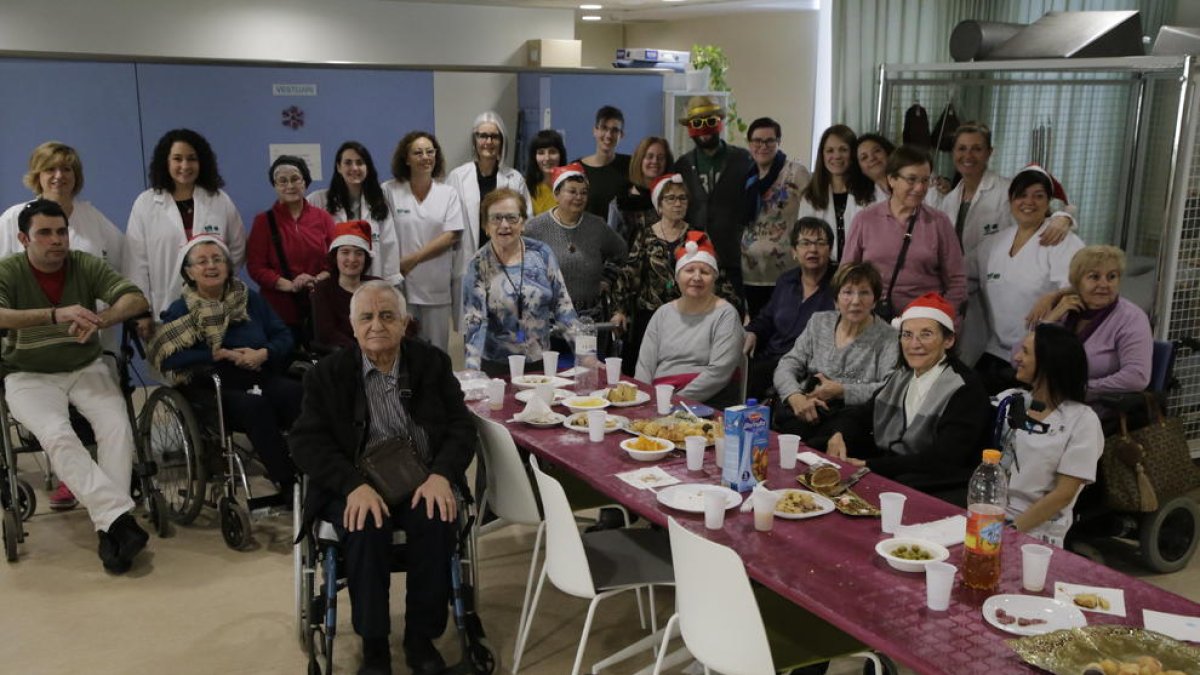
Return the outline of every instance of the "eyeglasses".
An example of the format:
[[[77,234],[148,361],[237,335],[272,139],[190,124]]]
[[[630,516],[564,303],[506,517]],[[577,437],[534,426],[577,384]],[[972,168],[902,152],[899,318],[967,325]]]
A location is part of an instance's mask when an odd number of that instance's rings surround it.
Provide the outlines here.
[[[749,144],[754,147],[774,147],[778,145],[779,139],[777,138],[769,138],[765,139],[757,138],[753,138],[749,140]]]
[[[931,184],[932,178],[931,176],[920,177],[911,175],[907,175],[898,174],[896,177],[905,182],[909,187],[913,187],[919,184],[927,186]]]
[[[700,129],[705,127],[714,128],[718,127],[723,119],[717,115],[704,118],[693,118],[688,121],[689,125],[694,129]]]
[[[503,139],[500,133],[475,132],[473,137],[477,140],[482,141],[490,141],[497,142]]]
[[[274,185],[278,187],[285,187],[294,184],[303,184],[304,180],[302,176],[296,175],[288,177],[282,177],[274,179]]]
[[[664,195],[660,198],[662,202],[671,202],[680,203],[688,201],[688,196],[685,194],[670,194],[668,195]]]
[[[436,157],[437,151],[434,147],[429,149],[411,149],[409,152],[410,155],[418,158],[423,157]]]
[[[225,264],[227,260],[224,256],[219,255],[215,255],[207,258],[199,258],[191,261],[190,265],[196,267],[205,267],[209,265],[219,266]]]
[[[608,126],[604,127],[598,126],[596,128],[601,134],[608,135],[616,135],[618,136],[623,135],[623,128],[618,126]]]
[[[493,224],[506,223],[510,225],[515,225],[522,221],[522,217],[520,213],[491,213],[488,217],[488,221]]]
[[[910,331],[901,331],[900,336],[901,342],[910,342],[914,340],[923,345],[928,345],[932,343],[937,339],[941,337],[940,333],[930,330],[923,330],[918,333],[914,333]]]
[[[811,240],[813,239],[799,239],[796,244],[797,247],[802,249],[812,247],[819,248],[829,246],[830,242],[823,239]]]

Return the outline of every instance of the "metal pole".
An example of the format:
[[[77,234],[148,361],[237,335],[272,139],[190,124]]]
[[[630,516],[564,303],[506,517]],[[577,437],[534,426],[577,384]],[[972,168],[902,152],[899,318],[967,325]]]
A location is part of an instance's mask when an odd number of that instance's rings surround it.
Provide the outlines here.
[[[886,120],[885,116],[887,108],[887,90],[885,85],[886,79],[886,64],[880,64],[878,68],[878,75],[879,79],[877,97],[876,132],[885,135],[884,126]],[[820,152],[818,148],[818,157]]]
[[[1126,188],[1119,196],[1122,207],[1118,210],[1122,215],[1118,237],[1119,245],[1122,250],[1128,251],[1129,237],[1131,225],[1133,199],[1139,164],[1138,155],[1141,143],[1141,127],[1143,120],[1143,109],[1147,85],[1147,77],[1143,74],[1139,74],[1135,100],[1133,123],[1126,150],[1126,160],[1123,164],[1126,177]]]
[[[1166,195],[1163,216],[1164,227],[1159,247],[1155,293],[1154,314],[1151,319],[1155,337],[1161,340],[1167,339],[1171,318],[1171,302],[1177,281],[1178,261],[1176,253],[1179,249],[1182,231],[1181,222],[1184,204],[1187,197],[1186,185],[1177,186],[1177,182],[1187,178],[1178,176],[1181,158],[1186,156],[1193,160],[1190,144],[1193,140],[1192,121],[1189,115],[1191,98],[1194,87],[1191,82],[1195,56],[1186,56],[1180,79],[1180,96],[1177,109],[1174,139],[1170,156]],[[1172,218],[1176,213],[1181,217],[1177,220]]]

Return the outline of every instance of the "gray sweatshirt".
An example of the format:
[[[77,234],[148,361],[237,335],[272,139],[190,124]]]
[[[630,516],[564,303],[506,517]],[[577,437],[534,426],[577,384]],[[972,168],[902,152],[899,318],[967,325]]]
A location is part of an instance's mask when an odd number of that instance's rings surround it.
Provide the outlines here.
[[[844,400],[846,405],[860,404],[870,399],[897,365],[899,356],[898,332],[878,317],[874,317],[867,329],[849,344],[839,350],[836,346],[835,331],[840,315],[837,311],[823,311],[814,314],[790,351],[780,359],[775,371],[773,381],[781,401],[800,391],[802,383],[807,377],[820,373],[841,383],[845,389]]]
[[[740,362],[744,334],[740,317],[736,309],[726,301],[718,300],[714,309],[705,314],[681,314],[673,302],[663,305],[656,311],[648,324],[639,354],[635,379],[651,384],[656,377],[699,372],[699,376],[677,393],[706,403],[731,385],[731,379]],[[722,400],[716,403],[734,402]]]

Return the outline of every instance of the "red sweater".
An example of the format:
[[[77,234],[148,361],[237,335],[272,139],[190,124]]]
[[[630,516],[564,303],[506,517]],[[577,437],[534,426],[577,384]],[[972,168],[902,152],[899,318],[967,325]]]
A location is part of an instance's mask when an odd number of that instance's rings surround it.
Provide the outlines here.
[[[277,201],[272,207],[289,270],[293,276],[305,273],[314,276],[327,270],[327,255],[333,236],[334,223],[332,216],[322,209],[305,203],[298,219],[293,220],[287,208]],[[308,303],[307,296],[281,292],[275,289],[275,284],[282,276],[282,269],[271,234],[266,211],[256,216],[246,244],[247,269],[250,276],[260,287],[260,293],[288,326],[295,326],[300,320],[297,301]]]

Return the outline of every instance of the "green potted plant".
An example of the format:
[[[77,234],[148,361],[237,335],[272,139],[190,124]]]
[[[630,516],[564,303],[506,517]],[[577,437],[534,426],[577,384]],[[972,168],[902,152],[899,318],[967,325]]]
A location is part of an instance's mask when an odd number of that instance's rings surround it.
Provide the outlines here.
[[[736,103],[731,90],[726,79],[726,74],[729,67],[729,61],[722,48],[715,45],[705,45],[693,44],[691,51],[691,67],[698,70],[704,68],[708,68],[710,72],[710,82],[712,91],[729,93],[726,106],[727,113],[726,120],[728,127],[744,134],[747,128],[747,123],[738,116]]]

